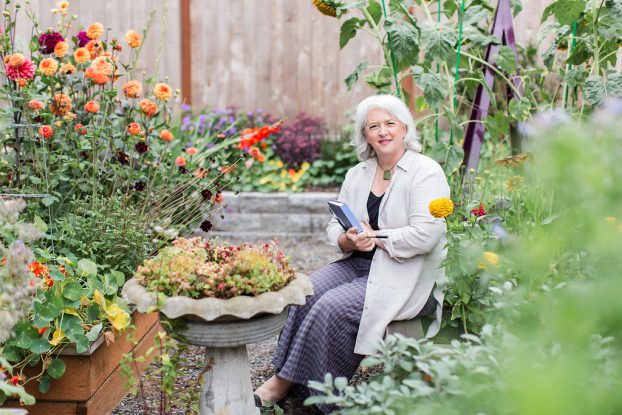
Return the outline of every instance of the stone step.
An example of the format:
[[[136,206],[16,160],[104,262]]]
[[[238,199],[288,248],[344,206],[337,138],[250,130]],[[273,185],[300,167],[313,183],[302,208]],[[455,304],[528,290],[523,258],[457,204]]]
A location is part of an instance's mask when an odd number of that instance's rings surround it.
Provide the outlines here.
[[[283,236],[301,237],[321,235],[325,233],[326,225],[332,216],[326,202],[337,197],[337,193],[320,192],[298,193],[275,193],[241,192],[237,195],[232,192],[223,192],[222,212],[224,219],[217,214],[213,215],[212,222],[214,226],[209,235],[214,236],[255,236],[260,237]]]

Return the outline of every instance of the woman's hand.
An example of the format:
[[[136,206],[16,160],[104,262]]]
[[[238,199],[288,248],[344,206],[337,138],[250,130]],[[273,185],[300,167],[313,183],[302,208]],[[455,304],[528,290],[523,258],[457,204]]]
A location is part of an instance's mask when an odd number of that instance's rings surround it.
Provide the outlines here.
[[[365,230],[357,234],[357,230],[354,226],[346,232],[341,234],[338,241],[340,248],[345,252],[350,252],[355,250],[360,251],[366,252],[374,250],[375,245],[374,240],[368,236],[370,236],[369,231]]]
[[[379,238],[375,238],[379,231],[373,230],[369,224],[365,222],[361,222],[365,232],[367,232],[368,236],[374,242],[375,246],[381,249],[386,250],[382,241],[383,240]]]

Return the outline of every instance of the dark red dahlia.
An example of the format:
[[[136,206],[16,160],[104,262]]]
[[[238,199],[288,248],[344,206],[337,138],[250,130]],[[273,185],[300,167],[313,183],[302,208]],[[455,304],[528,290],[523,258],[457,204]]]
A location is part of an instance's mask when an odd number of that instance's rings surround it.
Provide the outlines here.
[[[207,200],[209,200],[211,199],[213,195],[211,191],[207,188],[201,191],[201,193],[202,197]]]
[[[119,151],[118,153],[117,151],[117,158],[120,164],[122,165],[126,165],[129,163],[129,159],[128,155],[124,152],[123,151]]]
[[[140,191],[139,192],[144,190],[146,186],[146,183],[143,181],[137,181],[139,182],[135,183],[134,188],[136,191]]]
[[[143,154],[147,152],[149,148],[147,144],[145,142],[141,141],[137,143],[136,142],[135,147],[134,147],[138,154]]]
[[[65,40],[61,34],[57,32],[52,31],[50,32],[46,32],[39,36],[40,51],[44,54],[49,54],[53,52],[56,45],[60,42]]]
[[[212,223],[208,220],[206,220],[201,223],[200,228],[202,230],[205,232],[209,232],[212,228],[213,227]]]

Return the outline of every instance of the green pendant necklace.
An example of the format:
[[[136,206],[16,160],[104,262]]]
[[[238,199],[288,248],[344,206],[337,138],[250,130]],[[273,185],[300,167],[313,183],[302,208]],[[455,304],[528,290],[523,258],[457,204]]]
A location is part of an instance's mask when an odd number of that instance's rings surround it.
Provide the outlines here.
[[[391,180],[392,175],[391,170],[394,166],[389,169],[385,169],[381,166],[379,160],[377,163],[381,170],[383,170],[383,180],[387,181]]]

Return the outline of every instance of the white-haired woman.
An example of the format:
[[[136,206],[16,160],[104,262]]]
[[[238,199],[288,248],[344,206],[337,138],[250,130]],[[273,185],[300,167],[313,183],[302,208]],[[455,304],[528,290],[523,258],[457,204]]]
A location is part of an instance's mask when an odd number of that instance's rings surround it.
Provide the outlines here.
[[[445,281],[442,262],[446,255],[445,242],[446,225],[443,219],[433,217],[428,210],[431,200],[449,197],[449,187],[442,169],[435,161],[421,154],[412,116],[407,106],[399,99],[390,95],[375,95],[365,99],[357,107],[353,144],[361,162],[347,172],[338,199],[348,205],[365,229],[357,235],[355,227],[345,231],[334,218],[327,227],[329,242],[342,254],[343,258],[311,274],[314,292],[305,305],[291,308],[286,325],[280,337],[275,358],[276,374],[256,390],[256,401],[275,402],[285,397],[293,385],[304,385],[311,380],[323,381],[325,373],[351,378],[365,355],[375,354],[388,324],[394,320],[407,320],[419,315],[430,315],[434,320],[427,329],[426,337],[434,336],[439,330]],[[324,411],[330,411],[331,407],[319,406]]]

